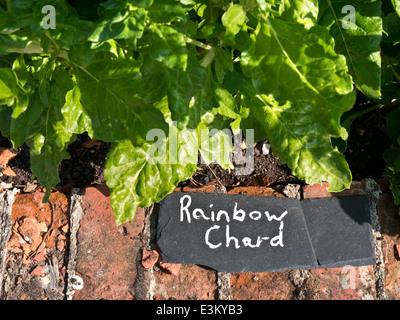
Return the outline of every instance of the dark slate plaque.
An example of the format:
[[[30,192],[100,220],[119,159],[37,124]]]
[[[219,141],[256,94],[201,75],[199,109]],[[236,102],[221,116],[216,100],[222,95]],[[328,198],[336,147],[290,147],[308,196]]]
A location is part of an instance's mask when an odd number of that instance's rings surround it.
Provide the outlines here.
[[[374,264],[374,258],[372,236],[369,220],[368,197],[354,198],[358,204],[354,207],[352,200],[338,200],[316,199],[301,201],[296,199],[240,195],[175,192],[167,196],[160,205],[157,233],[157,242],[164,262],[187,264],[201,264],[223,272],[265,272],[298,269],[309,269],[348,265]],[[326,238],[336,237],[336,240]],[[314,213],[316,207],[318,212]]]
[[[306,199],[302,201],[302,206],[311,239],[317,258],[319,268],[340,267],[347,265],[358,266],[375,264],[375,255],[369,210],[369,199],[365,196],[348,196],[344,197]]]

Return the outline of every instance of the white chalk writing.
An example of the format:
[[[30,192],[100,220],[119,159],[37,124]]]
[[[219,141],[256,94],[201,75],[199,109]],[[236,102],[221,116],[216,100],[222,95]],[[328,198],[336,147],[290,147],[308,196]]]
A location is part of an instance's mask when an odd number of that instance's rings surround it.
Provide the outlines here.
[[[271,247],[284,247],[283,238],[284,218],[288,213],[287,209],[279,215],[272,214],[268,211],[258,211],[254,210],[247,213],[236,201],[232,210],[212,210],[215,204],[209,204],[209,210],[207,211],[200,208],[191,208],[192,199],[188,193],[180,198],[180,210],[179,214],[180,218],[180,222],[186,222],[190,224],[195,220],[203,219],[203,220],[215,222],[226,222],[224,238],[225,239],[224,243],[216,240],[218,234],[221,239],[221,224],[215,224],[206,230],[204,239],[207,246],[211,249],[216,249],[222,246],[238,249],[242,247],[255,248],[261,247],[262,243],[268,242]],[[231,233],[230,222],[233,221],[244,222],[247,218],[253,221],[257,221],[265,217],[269,223],[273,221],[279,222],[278,234],[272,237],[270,237],[259,235],[253,239],[247,236],[240,239]]]

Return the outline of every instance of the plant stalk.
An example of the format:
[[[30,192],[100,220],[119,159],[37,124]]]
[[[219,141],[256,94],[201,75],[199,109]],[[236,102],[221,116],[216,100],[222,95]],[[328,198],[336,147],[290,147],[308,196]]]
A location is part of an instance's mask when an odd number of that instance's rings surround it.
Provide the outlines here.
[[[205,44],[197,40],[189,38],[186,37],[185,40],[188,43],[193,44],[206,50],[212,50],[212,46]]]

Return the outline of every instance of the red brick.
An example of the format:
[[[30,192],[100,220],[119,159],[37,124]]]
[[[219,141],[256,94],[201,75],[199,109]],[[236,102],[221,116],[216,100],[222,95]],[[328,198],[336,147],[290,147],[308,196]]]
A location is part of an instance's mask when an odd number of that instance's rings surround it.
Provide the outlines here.
[[[135,298],[134,285],[137,273],[136,266],[137,256],[142,243],[138,236],[143,229],[144,210],[139,208],[134,219],[117,227],[110,203],[109,192],[107,186],[96,186],[83,189],[82,206],[84,213],[77,236],[78,243],[76,272],[83,278],[84,286],[82,290],[76,291],[73,298],[77,300],[96,300],[100,299],[115,300],[129,300]]]
[[[314,294],[315,294],[315,299],[320,300],[365,300],[376,299],[376,290],[374,272],[373,266],[363,266],[359,267],[351,267],[339,268],[319,269],[310,271],[313,282],[316,286]]]
[[[43,268],[40,266],[38,266],[33,270],[31,272],[32,275],[37,275],[41,276],[44,275]]]
[[[364,186],[365,188],[365,181],[353,181],[349,189],[346,189],[341,192],[332,192],[326,191],[329,185],[326,181],[321,184],[307,185],[302,187],[303,193],[303,198],[310,198],[331,197],[336,196],[359,195],[364,195],[365,193]]]
[[[160,269],[154,273],[156,283],[155,296],[156,299],[167,299],[190,300],[211,300],[215,299],[217,290],[216,279],[216,271],[195,265],[182,265],[177,276],[167,273]]]
[[[177,264],[169,263],[161,261],[160,260],[159,265],[160,267],[166,271],[167,271],[171,274],[175,276],[178,276],[180,271],[181,265],[182,264]]]
[[[12,209],[12,218],[13,224],[17,220],[23,217],[31,217],[35,218],[40,222],[45,222],[48,229],[53,221],[53,228],[59,228],[69,222],[69,200],[64,194],[57,192],[51,193],[48,204],[42,202],[45,193],[41,192],[33,192],[35,193],[23,194],[16,194]]]
[[[294,295],[295,287],[289,279],[289,271],[284,271],[282,272],[260,273],[249,273],[233,274],[231,278],[231,288],[234,301],[235,300],[292,300]]]
[[[266,187],[246,186],[248,187],[236,187],[227,192],[230,194],[242,194],[249,195],[266,196],[283,197],[285,196],[272,188]]]
[[[216,186],[215,184],[209,184],[199,187],[191,187],[187,186],[180,188],[175,189],[175,191],[190,192],[202,192],[211,193],[215,192]]]
[[[152,268],[158,260],[159,258],[159,253],[155,250],[143,250],[142,255],[142,264],[144,268]]]
[[[15,200],[12,207],[12,218],[13,226],[16,227],[23,237],[27,236],[33,240],[32,244],[22,243],[14,243],[19,236],[14,232],[10,240],[9,247],[10,251],[17,252],[22,248],[24,252],[23,263],[27,264],[32,262],[32,259],[37,260],[36,255],[46,256],[46,248],[53,248],[55,245],[55,238],[61,234],[60,228],[69,222],[69,198],[65,195],[59,192],[54,192],[50,194],[49,202],[43,204],[44,192],[35,192],[34,193],[20,194],[15,194]],[[49,229],[45,234],[43,227]],[[31,256],[32,252],[35,255]]]
[[[400,232],[400,216],[398,215],[399,209],[394,203],[394,199],[390,189],[390,183],[388,179],[381,179],[378,181],[382,191],[382,194],[378,202],[378,213],[382,237],[382,251],[385,267],[385,286],[387,299],[393,299],[397,300],[400,299],[400,258],[395,247],[400,244],[400,240],[399,236]]]

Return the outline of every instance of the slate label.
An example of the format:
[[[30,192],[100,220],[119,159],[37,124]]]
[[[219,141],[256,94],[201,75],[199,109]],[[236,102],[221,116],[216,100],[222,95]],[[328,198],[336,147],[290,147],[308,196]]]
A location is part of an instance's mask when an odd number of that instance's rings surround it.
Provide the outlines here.
[[[263,272],[293,269],[307,269],[321,267],[312,241],[319,241],[315,238],[331,236],[320,233],[315,236],[316,223],[312,224],[314,234],[310,235],[301,202],[296,199],[240,195],[173,192],[160,203],[159,218],[157,232],[157,243],[162,255],[163,261],[172,263],[193,264],[201,264],[224,272]],[[357,258],[366,259],[363,263],[370,263],[373,257],[372,242],[367,233],[372,231],[364,226],[357,234],[361,239],[367,252],[357,252]],[[340,211],[340,206],[332,202],[329,211]],[[351,262],[351,253],[346,252],[346,262]],[[335,257],[333,263],[337,266],[341,263]],[[361,210],[369,215],[364,206]],[[311,210],[308,202],[307,210]],[[317,250],[323,249],[320,245]],[[341,254],[336,251],[335,255]],[[328,226],[329,232],[332,228]],[[313,218],[307,215],[308,219]]]

